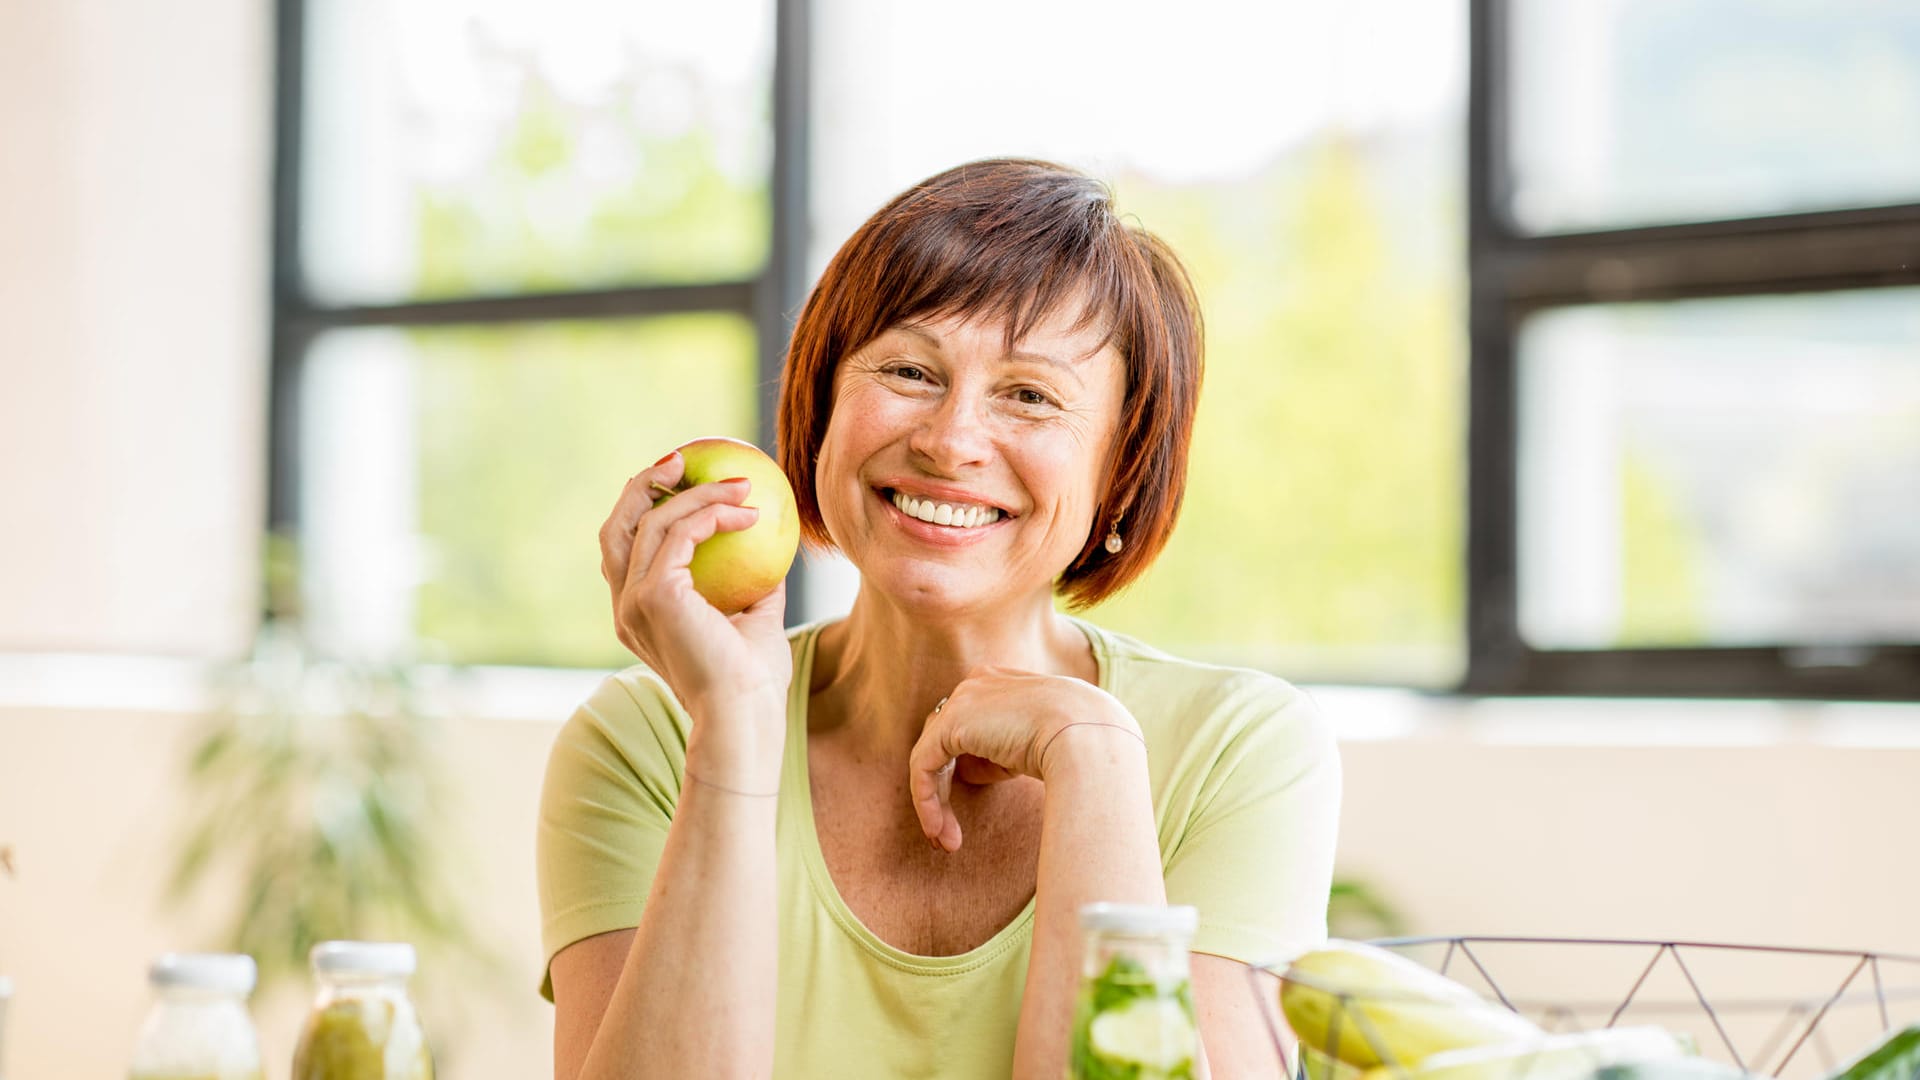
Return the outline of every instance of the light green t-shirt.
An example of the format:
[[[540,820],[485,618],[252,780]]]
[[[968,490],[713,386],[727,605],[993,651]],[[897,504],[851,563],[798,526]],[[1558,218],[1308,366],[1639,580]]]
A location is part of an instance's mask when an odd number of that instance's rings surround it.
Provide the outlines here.
[[[1194,950],[1251,963],[1281,958],[1323,938],[1341,786],[1335,741],[1306,694],[1269,674],[1178,660],[1124,636],[1075,620],[1092,641],[1101,687],[1129,708],[1147,740],[1155,816],[1169,902],[1198,907]],[[790,631],[795,663],[777,820],[779,941],[775,1068],[781,1080],[897,1080],[904,1077],[1005,1078],[1009,1073],[1031,939],[1033,902],[989,941],[960,956],[928,957],[902,952],[867,931],[841,898],[822,859],[812,810],[806,751],[808,688],[819,623]],[[552,751],[543,791],[537,857],[546,957],[590,935],[638,926],[681,787],[690,720],[661,680],[638,665],[607,679],[563,728]]]

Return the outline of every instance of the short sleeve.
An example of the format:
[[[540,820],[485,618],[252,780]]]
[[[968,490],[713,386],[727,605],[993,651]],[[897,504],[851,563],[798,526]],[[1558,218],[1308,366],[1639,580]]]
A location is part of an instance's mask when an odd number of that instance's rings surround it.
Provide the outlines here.
[[[552,748],[543,784],[536,837],[536,862],[546,964],[564,947],[597,934],[638,926],[680,792],[686,752],[687,717],[665,686],[643,667],[607,678],[563,726]],[[551,978],[543,975],[542,995],[552,999]]]
[[[1341,774],[1337,745],[1310,697],[1279,680],[1262,679],[1258,692],[1235,694],[1230,731],[1165,871],[1169,903],[1195,905],[1200,915],[1192,950],[1249,963],[1269,962],[1296,954],[1324,939],[1341,794]]]

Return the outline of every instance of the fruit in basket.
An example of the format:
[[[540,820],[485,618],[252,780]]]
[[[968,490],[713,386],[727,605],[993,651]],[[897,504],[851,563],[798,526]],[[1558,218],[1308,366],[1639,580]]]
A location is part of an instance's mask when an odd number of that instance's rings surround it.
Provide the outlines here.
[[[1402,1068],[1383,1066],[1369,1069],[1362,1080],[1588,1080],[1598,1069],[1629,1063],[1646,1063],[1683,1058],[1689,1051],[1683,1039],[1659,1027],[1644,1026],[1542,1035],[1525,1042],[1474,1047],[1434,1053],[1415,1065]]]
[[[1528,1043],[1542,1038],[1542,1030],[1518,1014],[1484,1000],[1465,987],[1404,956],[1364,943],[1334,940],[1295,959],[1281,978],[1280,1007],[1295,1035],[1305,1044],[1346,1063],[1366,1068],[1388,1064],[1408,1068],[1439,1052],[1508,1043]]]
[[[1348,1064],[1330,1056],[1305,1043],[1301,1043],[1298,1049],[1301,1067],[1307,1080],[1361,1080],[1367,1071],[1357,1066]]]
[[[696,591],[726,615],[737,613],[772,592],[784,578],[795,557],[800,536],[796,504],[789,482],[774,460],[749,442],[712,436],[688,442],[677,449],[685,465],[682,480],[675,489],[654,499],[655,506],[680,490],[699,484],[738,477],[748,479],[752,488],[742,504],[759,510],[758,520],[744,530],[717,533],[697,546],[689,567]]]

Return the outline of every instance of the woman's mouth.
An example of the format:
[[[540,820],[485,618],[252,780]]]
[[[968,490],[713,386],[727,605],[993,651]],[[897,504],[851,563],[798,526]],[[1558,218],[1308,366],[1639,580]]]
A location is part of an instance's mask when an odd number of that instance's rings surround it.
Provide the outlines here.
[[[918,497],[896,490],[888,490],[883,493],[905,515],[927,523],[962,530],[983,527],[998,522],[1003,515],[998,508],[979,504]]]

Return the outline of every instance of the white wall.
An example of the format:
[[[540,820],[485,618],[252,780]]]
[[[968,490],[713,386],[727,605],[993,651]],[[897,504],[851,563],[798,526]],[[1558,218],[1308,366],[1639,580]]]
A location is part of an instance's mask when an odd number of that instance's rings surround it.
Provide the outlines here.
[[[258,603],[253,582],[262,499],[270,98],[267,4],[246,0],[151,4],[125,0],[12,0],[0,5],[0,535],[0,649],[107,650],[192,654],[240,648]]]

